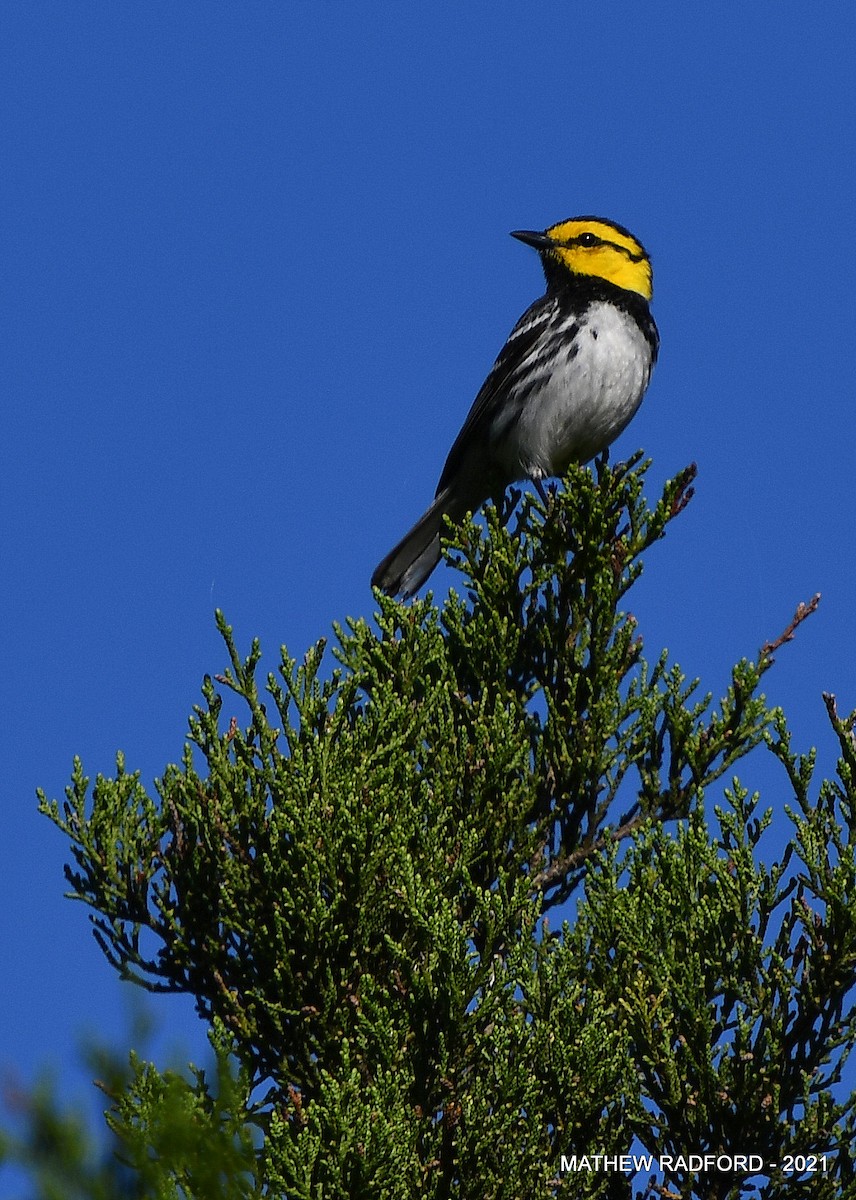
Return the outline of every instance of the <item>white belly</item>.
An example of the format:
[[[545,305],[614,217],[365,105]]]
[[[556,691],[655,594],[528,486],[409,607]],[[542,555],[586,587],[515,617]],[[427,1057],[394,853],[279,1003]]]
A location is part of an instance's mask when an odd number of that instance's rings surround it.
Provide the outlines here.
[[[563,474],[571,461],[585,462],[605,449],[627,425],[639,407],[651,373],[651,349],[643,333],[629,315],[603,301],[595,301],[577,321],[580,328],[557,355],[552,372],[544,378],[542,386],[528,396],[518,415],[499,435],[498,456],[513,474],[543,477]]]

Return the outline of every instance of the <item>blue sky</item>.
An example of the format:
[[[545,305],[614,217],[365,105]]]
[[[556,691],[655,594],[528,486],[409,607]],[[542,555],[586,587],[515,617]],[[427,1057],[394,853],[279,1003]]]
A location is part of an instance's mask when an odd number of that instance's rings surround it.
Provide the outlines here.
[[[0,953],[7,968],[0,1065],[25,1082],[50,1063],[69,1096],[87,1091],[73,1046],[87,1028],[121,1044],[127,1028],[125,996],[90,935],[84,909],[63,899],[64,840],[35,810],[35,787],[61,797],[76,753],[90,774],[111,771],[118,748],[148,781],[178,758],[202,677],[226,663],[211,612],[222,607],[244,649],[259,635],[272,667],[281,642],[297,657],[338,619],[371,613],[370,570],[430,501],[448,448],[510,327],[543,287],[537,256],[507,235],[581,213],[603,214],[631,227],[652,254],[662,356],[641,411],[612,452],[652,454],[652,488],[693,459],[699,464],[698,497],[651,557],[632,604],[652,659],[664,645],[689,674],[720,694],[732,663],[782,631],[798,602],[822,591],[822,606],[768,676],[767,694],[789,712],[797,746],[818,745],[824,770],[835,767],[820,691],[836,691],[842,712],[856,707],[852,629],[856,583],[853,531],[854,165],[853,4],[833,1],[811,19],[799,5],[755,6],[613,3],[581,5],[246,3],[27,3],[0,17],[0,101],[3,173],[2,362],[6,414],[0,448],[0,617],[5,639],[2,702],[6,738]],[[189,1002],[157,1002],[163,1044],[200,1056],[203,1042]],[[781,810],[787,791],[762,767],[768,802]],[[442,592],[454,578],[444,567],[432,582]]]

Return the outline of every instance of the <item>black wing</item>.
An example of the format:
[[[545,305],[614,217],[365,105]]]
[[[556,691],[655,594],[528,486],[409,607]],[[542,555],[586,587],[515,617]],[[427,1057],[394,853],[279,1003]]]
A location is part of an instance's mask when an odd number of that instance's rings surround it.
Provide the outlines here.
[[[555,316],[557,309],[556,297],[548,293],[532,304],[518,320],[476,397],[462,427],[449,452],[437,489],[437,495],[446,487],[459,468],[468,447],[482,437],[486,439],[497,408],[509,391],[509,386],[521,363],[525,361],[533,347],[543,335],[546,327]]]

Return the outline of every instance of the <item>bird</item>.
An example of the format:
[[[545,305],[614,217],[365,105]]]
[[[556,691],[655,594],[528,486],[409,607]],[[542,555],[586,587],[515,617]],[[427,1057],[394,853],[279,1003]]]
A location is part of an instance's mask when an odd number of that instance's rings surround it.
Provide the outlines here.
[[[649,307],[654,292],[651,259],[640,241],[623,226],[603,217],[579,216],[556,223],[543,231],[517,230],[510,235],[539,252],[547,289],[519,318],[485,380],[449,452],[431,506],[375,568],[371,585],[392,596],[413,597],[440,561],[440,538],[446,516],[457,522],[517,481],[531,480],[543,497],[542,480],[564,474],[572,462],[586,462],[603,452],[625,428],[639,408],[658,355],[659,333]]]

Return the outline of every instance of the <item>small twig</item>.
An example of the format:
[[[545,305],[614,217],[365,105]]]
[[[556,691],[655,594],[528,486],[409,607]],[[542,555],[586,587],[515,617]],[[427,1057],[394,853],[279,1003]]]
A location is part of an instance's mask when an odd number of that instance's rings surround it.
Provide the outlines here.
[[[856,749],[856,713],[852,714],[846,718],[841,718],[838,713],[836,698],[834,693],[823,692],[822,697],[830,719],[839,737],[848,739]]]
[[[820,593],[816,593],[808,603],[800,603],[797,608],[792,620],[780,636],[772,642],[766,642],[759,652],[762,660],[771,659],[772,655],[786,643],[792,640],[797,629],[801,623],[817,610],[821,597]]]
[[[694,461],[681,473],[679,486],[672,501],[670,512],[672,518],[676,517],[689,504],[695,493],[694,487],[690,486],[697,476],[698,470],[697,465]]]
[[[176,853],[181,857],[185,856],[184,855],[186,847],[184,825],[180,816],[172,794],[166,796],[166,801],[169,812]]]
[[[600,837],[589,845],[578,849],[558,860],[534,877],[532,886],[537,890],[541,890],[552,885],[560,878],[579,867],[589,858],[605,848],[607,841],[606,837]],[[609,840],[616,841],[624,839],[636,831],[646,818],[646,814],[640,813],[625,824],[610,832]]]

